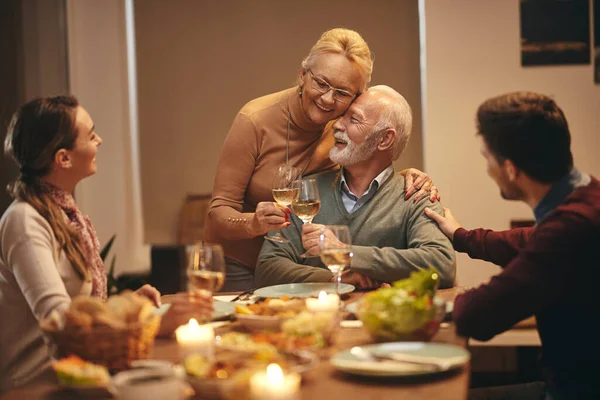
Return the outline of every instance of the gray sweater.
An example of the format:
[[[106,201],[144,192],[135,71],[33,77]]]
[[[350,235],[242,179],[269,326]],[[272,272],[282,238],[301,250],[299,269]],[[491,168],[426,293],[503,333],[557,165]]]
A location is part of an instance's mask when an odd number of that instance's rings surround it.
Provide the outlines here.
[[[425,268],[432,267],[439,271],[441,278],[441,287],[452,287],[454,282],[456,266],[455,255],[452,244],[440,230],[437,225],[424,214],[423,209],[428,206],[437,212],[442,212],[443,208],[440,202],[431,203],[426,196],[414,203],[413,198],[404,200],[404,177],[399,174],[393,174],[383,182],[373,197],[352,214],[348,213],[343,204],[340,183],[341,169],[314,175],[318,183],[321,200],[321,209],[312,222],[327,225],[348,225],[353,242],[352,249],[354,254],[350,269],[380,281],[390,282],[408,277],[410,272]],[[281,231],[291,242],[286,244],[264,241],[255,272],[255,280],[257,287],[296,282],[320,282],[329,281],[333,275],[317,257],[303,259],[298,256],[304,252],[301,239],[302,222],[294,214],[291,219],[291,226]]]

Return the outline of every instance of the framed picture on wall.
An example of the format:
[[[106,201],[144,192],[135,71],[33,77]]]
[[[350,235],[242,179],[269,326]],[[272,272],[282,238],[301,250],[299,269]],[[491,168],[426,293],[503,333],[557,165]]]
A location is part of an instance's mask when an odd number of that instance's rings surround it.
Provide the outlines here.
[[[590,0],[520,0],[521,50],[521,66],[563,65],[584,64],[590,64],[590,27],[589,16]]]

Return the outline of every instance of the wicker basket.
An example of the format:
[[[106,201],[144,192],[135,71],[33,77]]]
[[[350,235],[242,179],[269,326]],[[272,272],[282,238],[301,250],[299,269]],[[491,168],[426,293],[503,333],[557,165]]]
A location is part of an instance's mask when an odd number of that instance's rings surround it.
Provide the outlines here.
[[[89,331],[85,330],[52,330],[49,325],[42,322],[41,327],[50,340],[50,345],[55,357],[60,358],[73,354],[93,363],[103,365],[112,370],[121,370],[129,368],[132,361],[149,358],[153,348],[154,340],[160,324],[160,316],[154,315],[144,321],[133,324],[124,329],[116,329],[104,326],[96,327]]]

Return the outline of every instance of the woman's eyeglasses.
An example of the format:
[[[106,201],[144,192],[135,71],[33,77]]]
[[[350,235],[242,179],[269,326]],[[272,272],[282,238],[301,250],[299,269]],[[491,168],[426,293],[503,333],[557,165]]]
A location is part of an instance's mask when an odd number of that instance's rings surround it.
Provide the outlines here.
[[[313,72],[309,68],[308,70],[312,79],[312,87],[320,93],[325,94],[331,90],[333,93],[333,97],[334,101],[342,104],[346,104],[351,102],[357,95],[345,90],[336,88],[332,86],[327,82],[320,78],[315,76]]]

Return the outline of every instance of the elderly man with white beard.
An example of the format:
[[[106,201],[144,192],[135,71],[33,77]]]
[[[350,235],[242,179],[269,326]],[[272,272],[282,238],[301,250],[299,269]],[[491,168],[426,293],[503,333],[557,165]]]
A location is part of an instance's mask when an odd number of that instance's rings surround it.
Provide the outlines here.
[[[426,198],[405,200],[405,182],[403,176],[395,172],[392,162],[398,158],[406,147],[412,129],[412,116],[410,107],[403,96],[388,86],[374,86],[358,97],[343,115],[333,124],[335,144],[330,153],[331,160],[339,164],[341,169],[315,175],[321,199],[321,208],[311,224],[303,224],[295,214],[291,218],[291,225],[282,231],[290,243],[264,242],[255,273],[256,287],[295,282],[331,282],[334,277],[318,257],[299,257],[305,250],[314,255],[319,254],[319,237],[325,225],[347,225],[351,231],[353,256],[350,267],[342,274],[342,281],[363,288],[377,287],[385,282],[390,282],[408,277],[411,272],[432,267],[439,271],[441,287],[452,287],[455,276],[455,254],[451,243],[434,222],[425,216],[423,211],[426,206],[442,213],[443,207],[439,202],[432,203]]]

